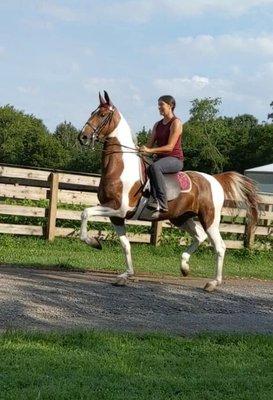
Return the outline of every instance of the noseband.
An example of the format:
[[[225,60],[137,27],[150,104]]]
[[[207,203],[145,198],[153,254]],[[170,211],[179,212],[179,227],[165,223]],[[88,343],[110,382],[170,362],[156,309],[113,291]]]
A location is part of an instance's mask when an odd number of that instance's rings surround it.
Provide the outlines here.
[[[108,137],[103,140],[99,139],[99,135],[102,129],[108,124],[110,125],[111,121],[112,121],[113,115],[116,109],[112,108],[110,113],[102,119],[101,123],[96,127],[93,126],[88,120],[85,125],[87,125],[93,130],[92,135],[91,149],[94,150],[95,144],[97,142],[104,143],[108,141]],[[135,148],[123,145],[119,145],[123,148],[125,148],[132,151],[126,151],[129,153],[133,153],[137,155],[141,158],[142,158],[145,164],[150,165],[150,162],[147,162],[147,161],[143,155],[136,149]],[[98,111],[100,107],[97,108],[97,109],[92,112],[91,117],[95,115]]]
[[[92,135],[92,139],[91,146],[92,150],[94,150],[95,142],[100,140],[99,135],[104,127],[108,124],[110,125],[111,121],[112,121],[113,115],[115,111],[115,108],[113,108],[102,120],[100,124],[96,127],[93,126],[88,120],[85,125],[88,125],[93,130]],[[99,107],[90,115],[93,116],[98,112]]]

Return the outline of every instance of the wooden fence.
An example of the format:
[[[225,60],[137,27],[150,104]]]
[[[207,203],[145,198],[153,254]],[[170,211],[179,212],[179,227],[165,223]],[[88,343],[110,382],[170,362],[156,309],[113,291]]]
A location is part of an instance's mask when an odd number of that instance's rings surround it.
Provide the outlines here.
[[[0,164],[0,220],[2,215],[45,218],[44,226],[0,223],[0,233],[8,233],[12,234],[44,236],[49,240],[53,240],[57,236],[78,236],[79,229],[56,226],[56,220],[69,220],[80,221],[81,211],[64,209],[59,206],[63,203],[73,205],[91,206],[98,204],[97,191],[100,179],[99,175],[69,173],[64,171],[57,171],[53,172],[49,170],[15,166]],[[241,248],[245,245],[250,245],[254,242],[255,236],[273,237],[273,195],[261,195],[262,202],[261,207],[261,218],[253,236],[249,236],[245,220],[246,210],[239,211],[230,207],[223,207],[222,216],[223,221],[220,226],[220,232],[242,236],[239,240],[224,240],[228,248]],[[129,241],[146,243],[159,244],[162,230],[173,228],[169,222],[160,222],[132,221],[128,220],[127,225],[145,226],[150,228],[150,233],[140,234],[128,233]],[[17,204],[8,204],[6,199],[48,200],[46,207],[40,207]],[[105,239],[110,232],[91,230],[90,234],[99,235]],[[107,217],[92,217],[92,222],[110,222]]]

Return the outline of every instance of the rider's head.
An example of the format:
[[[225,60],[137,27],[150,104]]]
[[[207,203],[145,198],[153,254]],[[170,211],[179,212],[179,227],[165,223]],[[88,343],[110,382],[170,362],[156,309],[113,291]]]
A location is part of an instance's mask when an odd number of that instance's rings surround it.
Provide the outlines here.
[[[160,114],[165,115],[163,114],[167,114],[171,111],[173,112],[175,108],[176,104],[176,102],[173,96],[169,95],[162,95],[158,100],[158,107]]]

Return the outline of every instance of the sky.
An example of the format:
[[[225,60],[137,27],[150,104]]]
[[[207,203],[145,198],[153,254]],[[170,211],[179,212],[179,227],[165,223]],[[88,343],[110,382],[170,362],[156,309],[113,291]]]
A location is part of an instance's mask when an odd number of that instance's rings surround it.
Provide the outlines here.
[[[158,97],[165,94],[173,95],[177,102],[176,114],[184,121],[188,119],[192,99],[219,96],[222,100],[219,114],[229,116],[247,113],[254,115],[261,122],[267,119],[273,97],[273,0],[93,0],[50,0],[46,1],[24,0],[0,0],[0,106],[10,104],[42,119],[52,133],[57,125],[66,120],[80,129],[98,104],[98,91],[107,90],[113,102],[128,122],[133,132],[141,130],[143,126],[150,129],[159,118],[157,106]]]

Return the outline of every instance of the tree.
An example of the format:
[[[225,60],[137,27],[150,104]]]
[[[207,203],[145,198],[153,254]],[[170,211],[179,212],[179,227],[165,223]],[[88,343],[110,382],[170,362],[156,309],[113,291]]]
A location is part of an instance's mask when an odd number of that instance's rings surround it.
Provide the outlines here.
[[[189,122],[196,122],[207,123],[207,122],[215,120],[216,117],[219,111],[218,107],[222,104],[221,98],[206,98],[199,100],[200,99],[195,99],[191,102],[192,106],[190,110],[190,117]]]
[[[273,122],[273,112],[272,112],[268,114],[268,119],[271,119],[272,124]],[[270,104],[270,107],[273,108],[273,100]]]
[[[73,126],[71,122],[64,121],[64,122],[59,124],[56,128],[54,134],[54,135],[65,149],[71,150],[78,150],[80,146],[78,139],[79,131]]]
[[[250,131],[249,141],[246,148],[246,152],[247,156],[245,160],[244,167],[245,169],[262,165],[272,163],[273,158],[272,153],[273,155],[273,124],[267,124],[263,125],[258,125]]]
[[[6,163],[53,168],[60,168],[66,163],[66,154],[62,147],[55,137],[52,136],[41,120],[31,115],[26,114],[22,111],[17,110],[9,105],[0,108],[0,160]]]
[[[150,129],[147,131],[144,125],[142,129],[142,130],[136,133],[137,141],[138,146],[146,145],[148,141],[151,136],[151,131]]]
[[[192,106],[190,110],[190,119],[184,126],[184,147],[185,151],[187,168],[191,168],[196,169],[210,173],[213,173],[222,171],[227,161],[227,159],[224,154],[220,151],[221,141],[222,137],[228,135],[226,123],[222,118],[217,118],[218,111],[218,107],[221,103],[221,99],[217,98],[213,99],[209,98],[203,99],[195,99],[191,102]]]
[[[92,173],[100,173],[101,171],[102,146],[100,143],[96,144],[94,150],[88,147],[83,147],[79,148],[73,159],[70,165],[68,165],[68,169],[75,171],[78,171]]]
[[[258,120],[253,116],[249,114],[242,114],[244,115],[239,115],[233,118],[224,117],[229,129],[229,134],[225,144],[228,155],[229,160],[226,166],[226,169],[231,170],[235,170],[242,173],[248,167],[249,161],[249,144],[251,133],[258,125]]]

